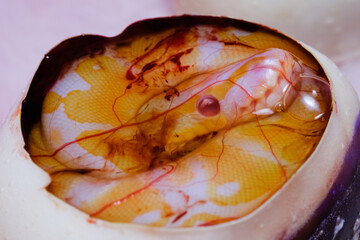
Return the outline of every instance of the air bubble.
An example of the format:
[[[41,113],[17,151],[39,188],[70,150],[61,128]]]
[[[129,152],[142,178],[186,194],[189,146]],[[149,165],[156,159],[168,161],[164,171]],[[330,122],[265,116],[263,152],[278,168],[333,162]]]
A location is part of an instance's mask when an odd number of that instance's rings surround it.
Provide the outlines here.
[[[281,103],[277,103],[275,106],[275,111],[278,112],[283,112],[285,110],[285,106]]]

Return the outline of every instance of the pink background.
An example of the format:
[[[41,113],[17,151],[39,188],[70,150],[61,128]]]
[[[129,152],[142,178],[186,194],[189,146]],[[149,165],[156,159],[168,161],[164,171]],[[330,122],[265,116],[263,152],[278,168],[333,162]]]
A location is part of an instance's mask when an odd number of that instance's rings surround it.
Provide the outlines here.
[[[53,0],[1,0],[0,15],[0,122],[3,122],[10,109],[16,105],[25,91],[44,55],[53,47],[67,38],[82,34],[98,34],[106,36],[111,36],[118,35],[127,26],[135,21],[143,19],[162,16],[173,15],[173,11],[169,1],[165,0],[66,0],[59,1]]]
[[[50,0],[1,0],[0,17],[0,123],[4,120],[10,109],[18,104],[44,55],[53,47],[67,38],[82,34],[98,34],[108,36],[113,36],[119,34],[128,25],[135,21],[148,18],[173,15],[175,11],[170,0],[64,0],[60,1]],[[360,74],[360,58],[341,61],[337,63],[353,84],[357,90],[360,90],[360,82],[358,78]]]

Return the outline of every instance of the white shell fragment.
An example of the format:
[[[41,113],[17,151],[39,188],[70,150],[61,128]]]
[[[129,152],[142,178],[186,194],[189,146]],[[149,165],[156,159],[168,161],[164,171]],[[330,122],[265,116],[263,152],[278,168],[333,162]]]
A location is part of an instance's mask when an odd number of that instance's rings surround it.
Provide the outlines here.
[[[202,14],[222,16],[227,16],[241,19],[245,19],[273,27],[289,35],[314,47],[333,59],[345,58],[351,55],[360,55],[360,47],[359,43],[360,35],[360,28],[356,26],[360,21],[360,1],[356,0],[329,0],[309,1],[287,0],[275,0],[271,1],[261,0],[228,0],[224,1],[208,0],[200,0],[196,1],[186,0],[173,0],[177,14]]]

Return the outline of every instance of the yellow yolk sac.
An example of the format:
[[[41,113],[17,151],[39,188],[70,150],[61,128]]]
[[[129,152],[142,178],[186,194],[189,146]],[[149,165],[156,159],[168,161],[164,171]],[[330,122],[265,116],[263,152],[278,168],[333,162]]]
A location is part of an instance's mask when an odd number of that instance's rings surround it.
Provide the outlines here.
[[[301,170],[320,145],[332,114],[337,111],[332,92],[332,84],[323,68],[311,54],[297,42],[271,29],[244,21],[211,17],[184,16],[149,20],[133,24],[120,35],[112,38],[97,36],[84,36],[66,40],[51,51],[41,64],[23,104],[22,127],[27,150],[32,160],[52,177],[47,191],[89,215],[91,219],[113,222],[137,224],[160,228],[208,228],[246,219],[279,193]],[[336,187],[327,189],[331,197],[323,198],[323,204],[317,208],[315,217],[310,216],[296,229],[283,235],[293,239],[311,236],[328,214],[322,206],[333,206],[335,199],[345,191]],[[338,177],[343,187],[347,186],[354,171],[349,167],[338,174],[350,173],[344,177]]]
[[[43,102],[41,119],[30,131],[29,151],[34,161],[52,174],[53,181],[48,188],[53,194],[95,217],[111,221],[128,222],[170,227],[187,227],[212,225],[243,217],[258,207],[279,189],[306,160],[316,147],[326,126],[331,110],[331,96],[328,82],[311,58],[300,59],[294,55],[299,51],[298,46],[263,31],[241,31],[231,26],[217,27],[196,24],[188,29],[176,28],[161,31],[153,35],[130,38],[125,46],[109,44],[102,53],[80,58],[69,67],[49,90]],[[279,48],[282,42],[286,50]]]

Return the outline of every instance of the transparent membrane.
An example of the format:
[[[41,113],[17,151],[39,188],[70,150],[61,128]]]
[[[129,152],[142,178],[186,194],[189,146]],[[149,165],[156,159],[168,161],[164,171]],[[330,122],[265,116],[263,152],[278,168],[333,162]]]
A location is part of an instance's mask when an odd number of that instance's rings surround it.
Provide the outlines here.
[[[29,151],[33,161],[51,174],[52,181],[47,190],[93,217],[110,221],[143,224],[160,227],[194,227],[214,225],[241,218],[255,210],[279,190],[309,157],[316,147],[326,127],[332,109],[329,83],[318,64],[308,53],[291,40],[268,31],[260,30],[239,35],[235,27],[218,27],[199,25],[186,30],[175,28],[126,40],[126,44],[115,43],[108,46],[104,52],[83,57],[73,62],[50,90],[43,103],[41,121],[34,125],[29,137]]]

